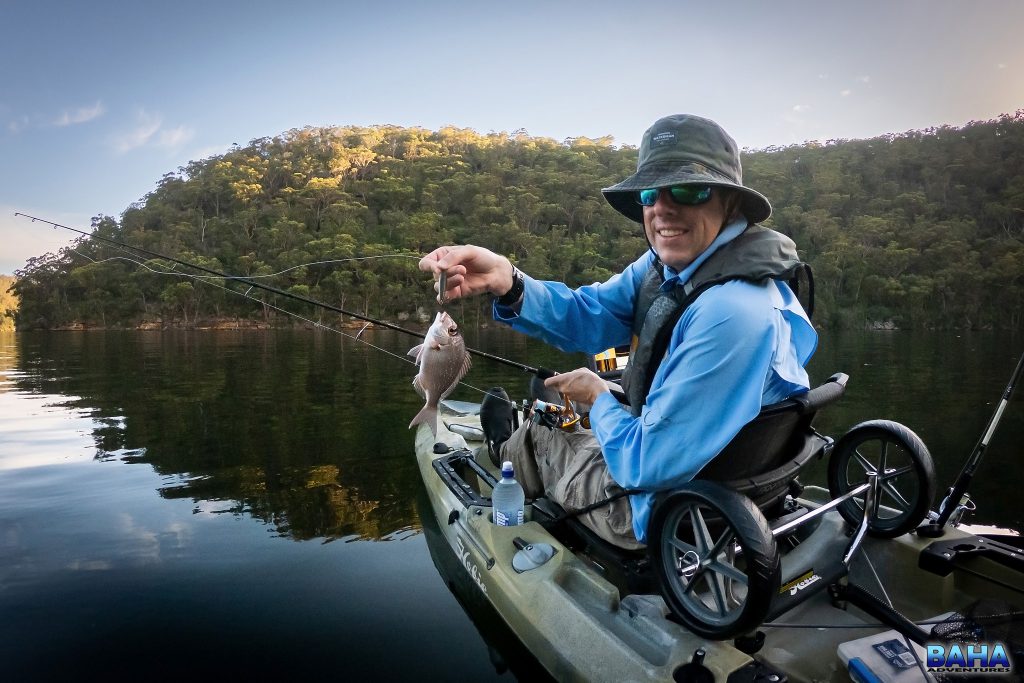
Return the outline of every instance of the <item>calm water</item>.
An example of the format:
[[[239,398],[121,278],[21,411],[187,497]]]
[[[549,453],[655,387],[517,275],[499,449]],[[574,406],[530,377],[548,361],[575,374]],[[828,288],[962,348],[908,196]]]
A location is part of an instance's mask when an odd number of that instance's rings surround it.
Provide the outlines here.
[[[237,675],[250,680],[338,675],[380,680],[534,680],[537,665],[470,589],[429,519],[406,425],[421,403],[409,384],[414,371],[403,356],[412,342],[398,333],[368,331],[363,337],[395,356],[326,332],[237,332],[0,334],[0,663],[6,680]],[[943,488],[955,476],[986,424],[1024,345],[1024,337],[994,334],[826,334],[810,370],[817,381],[840,369],[852,377],[845,400],[817,423],[823,432],[836,435],[863,419],[886,416],[912,426],[931,448]],[[1023,528],[1021,506],[1013,501],[1024,439],[1024,401],[1016,399],[1007,411],[974,485],[979,521]],[[564,369],[580,363],[501,331],[469,332],[470,345],[526,362]],[[527,378],[486,360],[477,360],[466,382],[482,388],[500,383],[522,397]],[[454,397],[478,401],[480,393],[465,386]],[[824,471],[808,473],[820,482]]]

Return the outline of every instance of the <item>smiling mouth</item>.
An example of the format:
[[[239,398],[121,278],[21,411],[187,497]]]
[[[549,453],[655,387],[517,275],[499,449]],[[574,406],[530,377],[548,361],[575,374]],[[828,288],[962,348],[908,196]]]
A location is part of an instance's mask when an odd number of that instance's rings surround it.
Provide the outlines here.
[[[656,234],[660,237],[669,238],[679,236],[687,233],[688,231],[684,229],[657,229]]]

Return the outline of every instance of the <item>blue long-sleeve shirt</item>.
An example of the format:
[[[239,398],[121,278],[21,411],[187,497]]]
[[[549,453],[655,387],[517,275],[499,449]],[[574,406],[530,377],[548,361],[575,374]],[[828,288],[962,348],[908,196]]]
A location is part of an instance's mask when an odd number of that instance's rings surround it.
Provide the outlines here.
[[[764,406],[810,388],[805,366],[817,346],[817,335],[791,289],[783,283],[772,281],[760,284],[734,280],[709,288],[684,312],[673,331],[665,357],[654,376],[648,398],[637,418],[608,393],[601,394],[591,408],[590,421],[612,477],[621,487],[652,492],[631,496],[634,534],[644,543],[654,492],[680,485],[693,478]],[[494,318],[567,351],[594,353],[630,342],[637,291],[654,257],[650,250],[610,280],[572,290],[562,283],[537,281],[527,276],[520,310],[495,305]],[[680,273],[666,266],[663,290],[685,283],[705,258],[746,229],[745,220],[725,226],[711,247]]]

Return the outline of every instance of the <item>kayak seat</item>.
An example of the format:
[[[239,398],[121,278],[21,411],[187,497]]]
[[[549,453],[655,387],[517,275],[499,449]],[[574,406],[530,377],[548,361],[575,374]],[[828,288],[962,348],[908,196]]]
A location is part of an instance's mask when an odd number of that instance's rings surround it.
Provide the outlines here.
[[[792,501],[787,506],[787,496],[801,491],[796,476],[812,458],[823,455],[831,446],[832,440],[817,433],[812,426],[816,412],[842,397],[848,378],[846,374],[836,373],[818,387],[763,408],[710,463],[699,472],[696,479],[714,481],[750,500],[768,520],[789,519],[794,515]],[[650,549],[628,550],[606,542],[575,517],[566,516],[561,507],[543,497],[534,502],[534,509],[541,512],[549,531],[570,548],[583,551],[603,568],[605,576],[621,590],[627,592],[657,592],[657,578],[651,567]],[[702,516],[711,533],[716,533],[723,524],[712,512]],[[664,492],[655,499],[655,510],[671,497],[671,492]],[[648,528],[648,539],[661,537],[657,530]],[[659,518],[652,512],[652,520]]]
[[[920,644],[929,636],[868,592],[848,580],[852,561],[866,535],[886,540],[913,531],[925,519],[935,496],[934,464],[924,443],[909,428],[888,420],[870,420],[854,426],[836,442],[814,430],[813,421],[818,412],[843,396],[848,377],[838,372],[822,385],[774,405],[765,406],[693,480],[656,494],[642,554],[617,548],[597,537],[577,520],[556,511],[547,521],[556,537],[571,531],[583,546],[564,541],[574,552],[585,556],[624,595],[631,592],[660,593],[668,610],[666,617],[701,637],[717,640],[735,638],[735,647],[752,654],[765,642],[757,628],[827,591],[835,605],[850,602]],[[830,502],[822,504],[799,500],[798,474],[812,458],[827,456]]]
[[[771,519],[780,514],[787,494],[798,494],[800,489],[796,479],[800,471],[813,457],[824,455],[833,441],[817,433],[811,425],[818,411],[839,399],[844,392],[848,377],[845,373],[836,373],[819,386],[780,402],[763,407],[757,416],[740,430],[728,445],[698,473],[695,479],[716,481],[748,497]]]

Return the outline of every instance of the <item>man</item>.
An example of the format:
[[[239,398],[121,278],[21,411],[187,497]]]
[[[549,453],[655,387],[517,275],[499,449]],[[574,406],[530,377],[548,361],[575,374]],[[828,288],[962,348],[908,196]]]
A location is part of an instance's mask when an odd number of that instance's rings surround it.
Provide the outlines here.
[[[511,459],[529,497],[545,495],[569,510],[577,510],[626,489],[643,489],[579,517],[602,538],[625,548],[642,546],[655,491],[676,487],[693,478],[764,406],[809,389],[805,365],[817,345],[817,335],[791,289],[784,283],[800,265],[791,239],[756,225],[770,216],[772,206],[762,194],[743,186],[739,152],[733,139],[713,121],[688,114],[662,118],[643,134],[636,174],[602,191],[609,203],[624,216],[643,225],[650,249],[619,274],[604,282],[572,290],[561,283],[536,281],[517,270],[506,258],[476,246],[440,247],[420,260],[420,268],[437,274],[447,270],[447,297],[455,298],[488,292],[495,296],[494,318],[567,351],[595,353],[636,340],[623,385],[631,405],[623,406],[611,395],[604,380],[586,368],[551,377],[544,384],[576,402],[591,404],[591,430],[567,432],[526,423],[498,447],[500,459]],[[483,422],[490,439],[501,428]]]

